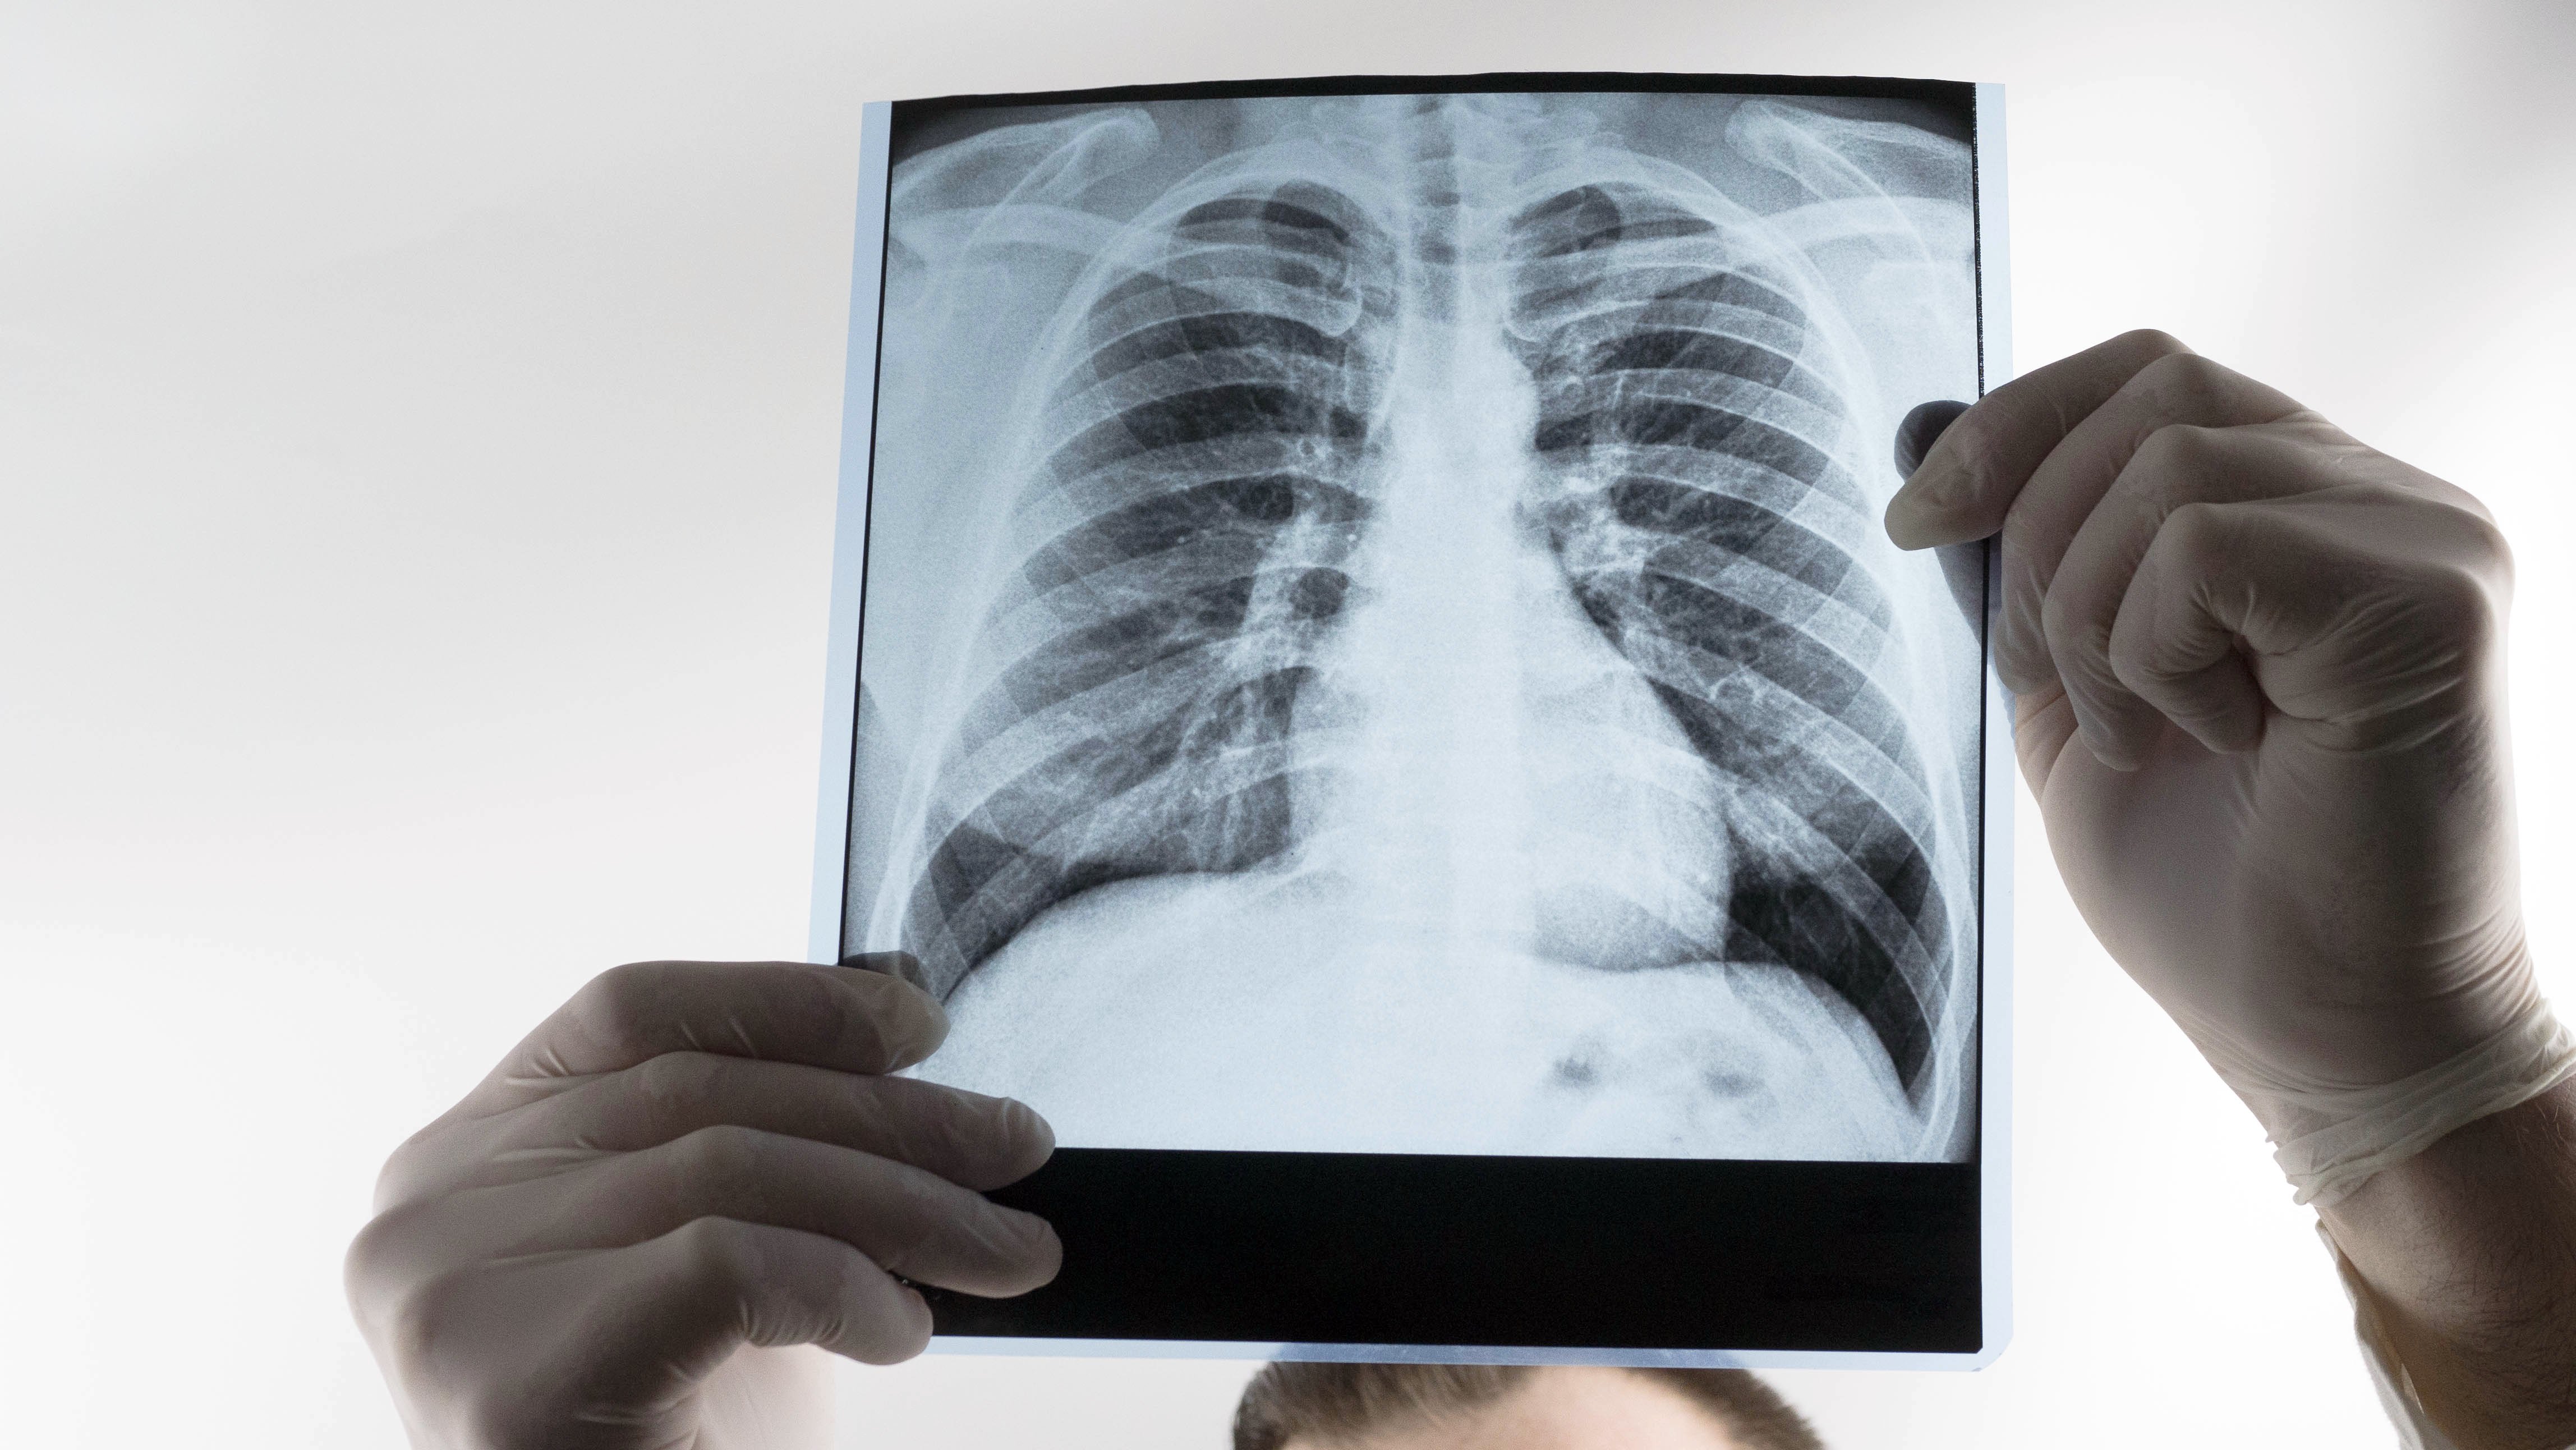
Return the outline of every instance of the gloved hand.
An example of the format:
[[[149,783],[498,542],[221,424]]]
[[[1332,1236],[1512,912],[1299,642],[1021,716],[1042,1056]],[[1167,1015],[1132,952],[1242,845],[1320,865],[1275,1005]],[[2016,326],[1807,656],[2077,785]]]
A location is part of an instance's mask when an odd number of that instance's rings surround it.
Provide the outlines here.
[[[351,1303],[419,1447],[717,1447],[747,1443],[741,1423],[764,1415],[763,1396],[726,1391],[750,1361],[739,1348],[810,1343],[870,1363],[918,1354],[933,1328],[925,1301],[903,1279],[992,1296],[1022,1293],[1054,1277],[1062,1251],[1047,1223],[979,1196],[1032,1172],[1053,1149],[1050,1129],[1025,1106],[884,1074],[928,1057],[947,1032],[939,1004],[889,972],[800,964],[659,962],[623,966],[597,977],[515,1049],[478,1088],[396,1151],[379,1180],[376,1217],[357,1238],[346,1261]]]
[[[2537,1094],[2576,1059],[2535,990],[2522,927],[2506,732],[2503,643],[2511,560],[2491,517],[2469,494],[2363,445],[2279,392],[2209,362],[2159,332],[2127,334],[1999,388],[1945,430],[1886,511],[1890,537],[1908,549],[2002,535],[2002,611],[1993,655],[2015,705],[2015,746],[2071,895],[2113,958],[2170,1014],[2270,1132],[2302,1200],[2326,1200],[2468,1119]]]

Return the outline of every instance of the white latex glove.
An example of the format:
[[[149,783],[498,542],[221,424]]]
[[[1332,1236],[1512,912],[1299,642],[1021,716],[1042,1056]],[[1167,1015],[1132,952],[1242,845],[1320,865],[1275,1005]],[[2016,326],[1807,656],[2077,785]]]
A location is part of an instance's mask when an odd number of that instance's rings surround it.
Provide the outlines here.
[[[932,1316],[905,1279],[988,1296],[1022,1293],[1054,1277],[1062,1250],[1047,1224],[979,1196],[1032,1172],[1052,1151],[1052,1132],[1025,1106],[884,1074],[928,1057],[947,1032],[941,1007],[891,972],[801,964],[660,962],[619,967],[596,978],[516,1048],[479,1087],[395,1152],[380,1178],[376,1216],[350,1248],[346,1273],[352,1304],[417,1446],[626,1450],[778,1444],[776,1408],[740,1381],[759,1367],[743,1347],[812,1344],[874,1364],[906,1359],[926,1345]]]
[[[2045,367],[1996,391],[1952,423],[1887,509],[1888,532],[1904,548],[2002,536],[2003,596],[1996,667],[2015,698],[2015,746],[2072,898],[2112,956],[2168,1012],[2269,1130],[2303,1199],[2332,1196],[2462,1121],[2541,1091],[2570,1057],[2533,984],[2519,907],[2502,651],[2511,559],[2491,517],[2469,494],[2363,445],[2280,393],[2197,356],[2161,333],[2140,331]]]

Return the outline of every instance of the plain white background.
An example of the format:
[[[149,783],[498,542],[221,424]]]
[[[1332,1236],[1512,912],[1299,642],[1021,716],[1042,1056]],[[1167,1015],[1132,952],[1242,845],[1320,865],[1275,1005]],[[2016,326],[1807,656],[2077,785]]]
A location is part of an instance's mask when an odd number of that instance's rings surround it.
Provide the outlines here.
[[[2568,440],[2576,311],[2576,12],[2554,3],[2049,5],[1388,3],[448,4],[14,2],[0,8],[0,1134],[1,1436],[21,1445],[395,1446],[400,1435],[339,1298],[338,1262],[382,1157],[590,973],[630,957],[802,954],[858,105],[867,98],[1249,75],[1596,68],[1933,75],[2009,85],[2016,351],[2027,366],[2141,323],[2162,326],[2490,500],[2521,555],[2514,684],[2531,931],[2557,999],[2576,1004],[2568,638],[2576,626]],[[1840,1446],[2384,1444],[2328,1265],[2248,1119],[2080,928],[2023,809],[2018,880],[2017,1343],[1984,1374],[1782,1377]],[[1246,1365],[941,1359],[846,1378],[852,1446],[1215,1446]]]

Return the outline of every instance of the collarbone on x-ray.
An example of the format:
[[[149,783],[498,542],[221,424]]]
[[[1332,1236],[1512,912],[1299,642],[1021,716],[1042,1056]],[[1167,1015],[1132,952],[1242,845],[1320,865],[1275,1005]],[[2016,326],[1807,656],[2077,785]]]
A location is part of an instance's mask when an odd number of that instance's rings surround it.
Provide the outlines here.
[[[1974,1145],[1981,681],[1976,596],[1882,536],[1892,429],[1910,404],[1976,387],[1975,278],[1967,145],[1886,107],[1714,95],[1529,94],[1189,100],[1016,111],[901,152],[893,169],[854,832],[883,844],[847,906],[847,948],[909,950],[955,1025],[925,1076],[1031,1101],[1069,1144],[1090,1146],[1959,1161]]]

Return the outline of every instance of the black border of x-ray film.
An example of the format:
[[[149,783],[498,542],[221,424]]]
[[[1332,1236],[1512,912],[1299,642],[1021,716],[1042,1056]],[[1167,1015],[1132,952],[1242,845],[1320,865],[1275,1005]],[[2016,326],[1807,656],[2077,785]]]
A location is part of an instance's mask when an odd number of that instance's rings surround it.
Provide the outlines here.
[[[2000,1352],[2009,1334],[2008,1126],[2010,790],[2003,701],[1990,658],[1998,573],[1992,542],[1981,550],[1987,671],[1981,745],[1976,1147],[1965,1164],[1939,1164],[1061,1148],[1034,1176],[991,1196],[1049,1217],[1065,1244],[1064,1270],[1050,1286],[998,1301],[931,1289],[938,1351],[1454,1362],[1553,1362],[1770,1367],[1979,1367]],[[1647,91],[1913,101],[1952,120],[1971,148],[1980,392],[2009,377],[2000,87],[1961,82],[1833,77],[1551,73],[1229,82],[871,103],[864,113],[811,946],[814,961],[840,960],[852,844],[849,836],[892,160],[1053,106],[1264,96]]]

